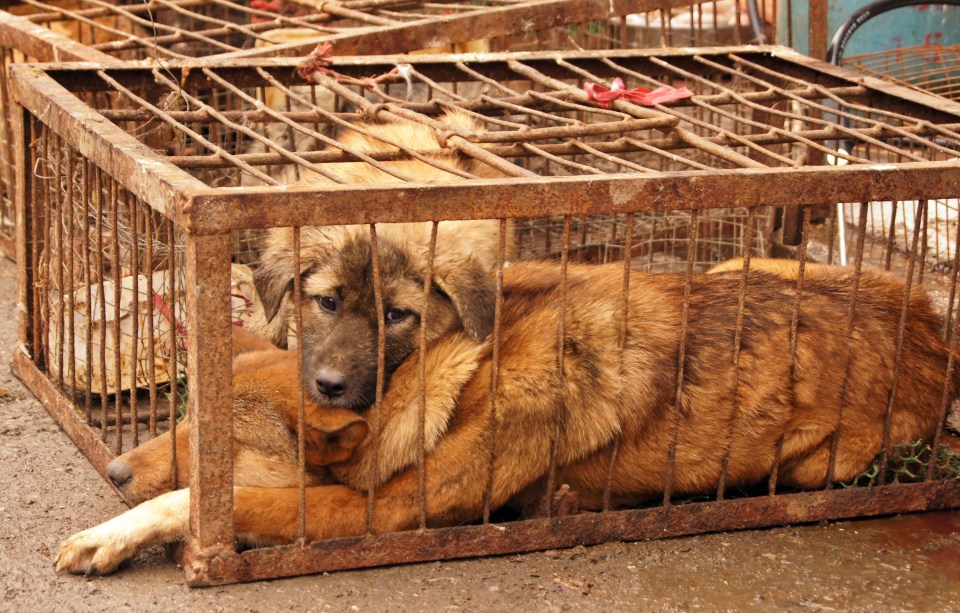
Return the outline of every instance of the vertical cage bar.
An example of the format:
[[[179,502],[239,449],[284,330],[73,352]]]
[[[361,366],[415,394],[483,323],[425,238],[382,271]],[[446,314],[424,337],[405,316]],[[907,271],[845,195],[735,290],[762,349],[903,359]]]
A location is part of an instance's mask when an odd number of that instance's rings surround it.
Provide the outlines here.
[[[374,444],[371,450],[372,456],[370,464],[375,468],[371,471],[368,483],[367,504],[365,523],[365,530],[367,534],[372,534],[375,516],[377,480],[379,460],[381,424],[381,405],[385,375],[385,348],[386,342],[384,320],[384,309],[378,239],[377,235],[376,224],[369,224],[370,229],[372,272],[378,333],[377,340],[377,372],[375,398],[375,402],[371,412],[372,427],[371,427]]]
[[[843,428],[844,406],[846,402],[851,369],[853,360],[849,347],[852,346],[851,340],[854,332],[862,269],[867,221],[868,203],[860,203],[860,211],[858,224],[854,271],[854,279],[848,307],[848,315],[846,336],[848,340],[848,348],[845,360],[843,380],[841,386],[837,417],[830,445],[830,453],[827,470],[825,477],[824,489],[831,489],[834,481],[836,457]]]
[[[810,227],[811,209],[810,205],[803,205],[801,215],[801,239],[797,256],[798,262],[797,282],[791,319],[789,354],[790,364],[790,395],[794,398],[796,381],[796,361],[799,333],[800,313],[806,269],[806,261]],[[772,496],[776,494],[776,490],[783,444],[788,420],[775,445],[774,454],[768,485],[768,495]]]
[[[137,389],[138,391],[139,335],[140,316],[139,309],[140,297],[139,288],[139,240],[140,240],[136,202],[132,193],[124,189],[130,220],[131,235],[130,254],[130,264],[129,268],[132,282],[132,294],[131,315],[132,319],[131,334],[130,374],[129,421],[132,427],[132,447],[139,446],[138,420],[139,416]]]
[[[893,361],[893,379],[889,392],[883,427],[883,441],[878,464],[881,468],[878,478],[879,485],[885,485],[890,452],[890,442],[893,409],[899,385],[899,380],[902,366],[901,362],[904,338],[917,256],[918,243],[927,214],[927,206],[921,206],[918,199],[918,205],[915,215],[915,222],[910,255],[908,260],[903,299],[897,333],[896,346]]]
[[[107,326],[104,264],[104,236],[103,223],[104,213],[103,209],[104,199],[103,173],[96,167],[95,225],[97,238],[95,248],[97,256],[97,299],[99,306],[99,314],[102,325],[98,326],[99,332],[99,353],[97,365],[99,369],[100,377],[101,440],[106,441],[108,419],[109,401],[107,382],[106,348],[107,344]]]
[[[303,308],[301,260],[301,227],[293,227],[293,234],[293,301],[297,340],[296,352],[297,362],[297,447],[298,469],[298,514],[297,537],[301,542],[305,541],[306,525],[306,476],[305,407],[305,393],[303,339]]]
[[[39,239],[37,235],[38,215],[32,199],[36,196],[36,178],[33,170],[36,156],[30,156],[34,150],[32,139],[36,137],[36,131],[32,116],[18,106],[11,106],[9,111],[14,120],[13,127],[16,161],[16,176],[14,197],[17,269],[17,338],[21,349],[31,352],[31,356],[35,361],[39,359],[38,342],[39,331],[35,271],[38,260]]]
[[[154,215],[152,211],[147,209],[144,216],[145,264],[147,303],[146,323],[147,327],[147,354],[151,357],[147,373],[149,390],[149,431],[151,436],[157,436],[157,397],[156,364],[156,332],[154,327],[155,307],[155,291],[153,282],[154,252],[154,237],[153,223]],[[175,422],[175,416],[171,415],[169,419]]]
[[[694,208],[690,213],[690,232],[687,253],[687,262],[678,346],[678,354],[674,404],[672,412],[671,439],[666,466],[662,504],[669,507],[672,503],[671,499],[675,473],[676,455],[681,417],[682,393],[685,366],[687,330],[692,279],[696,255],[700,210]]]
[[[0,193],[0,240],[7,240],[11,238],[16,238],[16,225],[14,225],[14,237],[7,236],[7,224],[12,221],[16,224],[16,182],[14,177],[16,170],[15,166],[18,152],[21,142],[18,138],[19,134],[16,130],[15,121],[18,108],[13,100],[8,88],[8,82],[9,73],[7,69],[12,60],[12,54],[10,48],[3,46],[0,50],[0,98],[4,106],[4,111],[0,113],[0,131],[4,146],[0,162],[3,166],[2,171],[3,188]]]
[[[42,368],[48,368],[44,348],[47,343],[42,334],[43,305],[41,301],[46,298],[41,292],[42,276],[40,256],[48,239],[43,233],[48,212],[43,209],[41,195],[44,191],[38,175],[39,164],[43,156],[42,147],[44,129],[41,123],[23,109],[18,115],[23,131],[23,150],[18,152],[18,165],[23,159],[23,164],[18,166],[18,173],[21,179],[17,184],[23,187],[18,193],[18,228],[23,228],[22,235],[24,239],[31,237],[29,251],[25,244],[19,249],[18,262],[25,262],[18,267],[18,288],[27,300],[21,304],[31,305],[30,310],[21,314],[21,339],[31,338],[32,358]],[[24,259],[29,252],[30,260]],[[28,151],[34,155],[28,157]]]
[[[890,222],[884,257],[884,270],[890,271],[891,267],[893,252],[895,248],[896,220],[899,201],[893,200],[891,204],[891,211]]]
[[[191,423],[190,436],[191,475],[190,502],[190,532],[192,542],[202,550],[219,545],[232,550],[234,542],[233,502],[232,409],[233,388],[231,362],[230,259],[223,254],[230,254],[230,233],[206,236],[186,235],[186,331],[190,358],[187,362],[188,396]]]
[[[40,258],[38,262],[40,269],[40,302],[42,306],[41,319],[41,332],[43,336],[44,360],[48,376],[53,378],[53,355],[56,350],[55,338],[51,339],[50,334],[46,333],[52,323],[51,302],[51,289],[53,265],[49,253],[55,242],[52,232],[52,227],[54,214],[51,203],[50,172],[50,149],[51,131],[44,125],[41,143],[42,155],[36,171],[46,173],[41,176],[42,181],[41,194],[42,202],[41,207],[44,212],[42,229],[44,249],[40,253]]]
[[[491,338],[490,411],[490,439],[488,459],[488,474],[483,501],[483,525],[489,524],[490,518],[492,493],[494,485],[495,453],[499,435],[498,412],[497,398],[499,382],[501,321],[503,300],[503,277],[506,249],[506,237],[508,229],[506,219],[501,219],[499,225],[499,243],[496,270],[494,316],[493,328]]]
[[[419,400],[417,419],[418,426],[417,437],[417,456],[416,460],[418,483],[418,501],[419,529],[426,529],[427,514],[426,503],[426,395],[426,371],[427,329],[428,307],[432,281],[438,229],[438,222],[433,221],[431,225],[431,233],[427,256],[427,268],[424,279],[423,290],[423,302],[420,317],[418,372]]]
[[[618,358],[620,377],[624,377],[624,357],[628,335],[629,321],[630,284],[635,213],[626,214],[624,245],[624,254],[622,270],[620,321],[620,332],[618,340]],[[602,510],[607,512],[610,508],[613,476],[619,451],[620,439],[619,435],[612,441],[605,477],[602,502]]]
[[[739,358],[742,342],[746,296],[746,288],[748,283],[756,217],[756,206],[749,208],[748,212],[746,232],[743,238],[743,262],[738,289],[738,298],[737,315],[732,356],[732,363],[734,371],[734,378],[732,386],[732,405],[731,414],[726,427],[726,433],[723,443],[725,447],[716,494],[717,500],[723,500],[725,493],[728,474],[733,446],[734,426],[738,416],[738,410],[737,399],[739,390],[740,376]]]
[[[66,230],[67,240],[67,245],[62,247],[66,252],[67,282],[64,295],[68,297],[68,315],[66,315],[68,347],[67,353],[69,357],[68,368],[68,380],[71,400],[77,398],[77,384],[76,373],[77,351],[75,328],[76,301],[75,290],[76,281],[75,274],[75,254],[76,246],[75,241],[74,162],[75,153],[65,142],[63,150],[66,157],[66,186],[63,203],[67,226]]]
[[[89,213],[88,209],[92,196],[90,186],[91,176],[89,160],[84,159],[81,168],[81,204],[84,222],[83,233],[83,281],[85,297],[84,317],[87,324],[84,331],[85,353],[84,409],[87,423],[92,423],[93,403],[93,336],[91,322],[93,321],[92,282],[91,268],[94,262],[90,241]]]
[[[922,199],[918,199],[918,206],[922,206],[924,212],[922,218],[922,230],[921,228],[922,241],[920,245],[920,253],[918,271],[918,283],[922,285],[926,268],[926,264],[929,248],[928,219],[929,215],[929,206],[930,202]],[[916,251],[913,256],[916,260]]]
[[[557,333],[557,356],[556,370],[558,378],[559,392],[561,405],[556,422],[551,436],[548,475],[547,476],[545,498],[548,517],[553,517],[553,494],[556,490],[557,454],[566,419],[566,403],[564,398],[566,389],[565,366],[565,324],[567,305],[567,278],[571,228],[571,218],[568,214],[563,219],[562,247],[560,269],[560,297],[558,309]]]
[[[171,482],[174,489],[179,488],[179,462],[176,441],[179,416],[180,390],[178,356],[179,340],[178,327],[176,323],[176,297],[177,279],[175,230],[173,220],[164,220],[165,247],[167,252],[166,273],[168,281],[167,286],[167,294],[165,298],[161,298],[156,306],[163,315],[164,299],[174,315],[169,321],[169,358],[167,362],[168,374],[168,384],[170,391],[168,395],[168,407],[171,454]],[[193,505],[191,501],[191,515],[193,515]]]
[[[114,288],[114,297],[113,312],[114,316],[112,329],[113,333],[114,381],[115,391],[115,419],[114,428],[115,432],[114,453],[119,456],[122,452],[122,362],[121,339],[121,321],[122,271],[119,235],[119,224],[120,192],[124,191],[111,176],[109,184],[110,188],[109,198],[111,221],[111,245]]]
[[[60,136],[54,133],[50,141],[51,149],[48,153],[48,159],[52,164],[51,177],[49,185],[52,192],[50,203],[56,209],[55,228],[54,236],[51,237],[55,245],[54,249],[49,249],[47,253],[51,266],[55,266],[55,277],[56,293],[54,299],[56,310],[56,330],[55,349],[57,353],[57,365],[56,380],[61,389],[64,387],[64,376],[66,353],[64,338],[65,334],[65,324],[64,255],[64,208],[61,196],[61,166],[63,149]]]

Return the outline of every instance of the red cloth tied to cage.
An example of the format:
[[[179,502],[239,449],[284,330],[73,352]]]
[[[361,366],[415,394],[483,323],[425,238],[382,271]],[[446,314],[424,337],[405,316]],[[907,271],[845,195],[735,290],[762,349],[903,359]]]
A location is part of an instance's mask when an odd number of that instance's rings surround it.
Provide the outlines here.
[[[303,62],[297,66],[296,71],[298,75],[306,81],[312,83],[318,83],[313,74],[320,73],[333,78],[336,82],[357,85],[367,89],[375,89],[380,81],[390,79],[398,74],[397,68],[377,76],[360,79],[339,73],[329,68],[333,55],[334,45],[328,41],[317,46]]]
[[[640,87],[627,89],[621,78],[617,76],[612,83],[611,89],[596,83],[588,82],[583,86],[589,100],[597,103],[604,108],[608,108],[614,100],[621,99],[629,101],[645,106],[652,106],[691,97],[695,94],[685,87],[675,88],[665,85],[653,90]]]

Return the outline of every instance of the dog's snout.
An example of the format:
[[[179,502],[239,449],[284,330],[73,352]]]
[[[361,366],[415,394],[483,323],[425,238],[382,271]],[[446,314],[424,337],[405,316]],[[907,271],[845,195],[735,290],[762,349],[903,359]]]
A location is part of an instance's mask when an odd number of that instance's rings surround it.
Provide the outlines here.
[[[131,480],[133,476],[130,466],[125,462],[118,459],[113,459],[107,466],[107,474],[116,487],[121,488]]]
[[[317,372],[316,379],[316,384],[319,392],[330,398],[342,396],[347,391],[347,383],[346,376],[342,373],[332,369],[326,368],[322,368]]]

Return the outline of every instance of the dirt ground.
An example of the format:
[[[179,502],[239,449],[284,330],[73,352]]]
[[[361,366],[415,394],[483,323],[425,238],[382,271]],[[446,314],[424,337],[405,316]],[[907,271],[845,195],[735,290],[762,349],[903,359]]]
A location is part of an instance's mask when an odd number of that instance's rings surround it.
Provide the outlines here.
[[[0,610],[110,610],[169,611],[178,609],[248,611],[298,610],[335,611],[567,611],[960,611],[960,513],[939,513],[730,533],[639,543],[613,543],[595,547],[486,559],[414,565],[204,589],[190,589],[173,562],[160,549],[140,557],[116,576],[89,579],[54,573],[52,562],[58,544],[72,533],[121,513],[126,507],[7,368],[1,368],[0,381]],[[0,319],[0,346],[6,357],[15,342],[15,266],[0,260],[0,306],[8,315]]]

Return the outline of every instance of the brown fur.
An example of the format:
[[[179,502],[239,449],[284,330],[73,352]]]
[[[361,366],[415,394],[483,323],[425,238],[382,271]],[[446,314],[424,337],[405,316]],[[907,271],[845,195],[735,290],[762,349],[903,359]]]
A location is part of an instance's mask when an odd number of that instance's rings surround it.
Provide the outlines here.
[[[749,271],[761,271],[777,275],[785,279],[797,280],[799,273],[799,262],[794,260],[767,258],[751,258]],[[806,262],[804,268],[804,278],[811,275],[844,274],[853,269],[820,263]],[[715,265],[707,272],[713,274],[723,272],[741,272],[743,268],[743,258],[734,258]]]
[[[419,345],[424,280],[430,275],[426,342],[432,343],[447,333],[461,328],[477,341],[484,339],[491,330],[495,288],[492,273],[496,265],[500,242],[498,220],[478,221],[448,221],[439,223],[432,271],[428,256],[431,233],[431,223],[380,224],[376,227],[386,331],[386,377]],[[304,227],[301,232],[300,267],[302,274],[304,377],[307,390],[316,400],[359,411],[372,405],[376,391],[377,342],[378,330],[374,291],[370,229],[367,225]],[[264,324],[259,327],[277,344],[285,347],[290,307],[287,297],[293,286],[293,233],[288,227],[270,231],[254,279],[263,307]],[[432,129],[411,123],[361,124],[361,132],[350,132],[340,140],[345,145],[364,152],[396,150],[388,143],[401,143],[412,149],[427,152],[436,160],[479,176],[496,176],[489,167],[440,148]],[[340,180],[350,183],[394,183],[401,180],[364,163],[345,163],[327,166]],[[456,176],[418,160],[402,160],[385,163],[394,170],[422,182],[451,180]],[[475,131],[480,128],[466,115],[451,112],[442,119],[454,130]],[[338,395],[329,394],[317,378],[332,373],[341,377],[345,391]],[[300,180],[307,183],[330,182],[327,178],[312,173]],[[324,309],[318,303],[322,298],[335,300],[336,312]],[[512,232],[508,226],[505,258],[512,255]],[[391,322],[392,313],[404,316],[401,321]]]
[[[904,285],[892,275],[863,272],[855,331],[848,341],[845,324],[852,276],[845,272],[814,276],[804,287],[793,384],[788,348],[795,287],[791,281],[759,270],[749,276],[737,381],[732,358],[739,274],[694,275],[690,290],[684,374],[678,414],[674,411],[684,276],[635,274],[631,277],[626,344],[620,361],[621,266],[569,266],[562,379],[558,374],[556,344],[561,277],[558,265],[520,262],[506,270],[495,417],[490,402],[491,350],[458,332],[427,348],[428,385],[426,487],[429,526],[453,525],[479,518],[492,461],[492,507],[529,502],[543,494],[552,435],[558,421],[563,425],[557,447],[558,483],[569,484],[585,509],[599,508],[612,445],[620,441],[611,488],[613,505],[630,505],[662,495],[675,418],[678,424],[674,492],[678,495],[709,493],[716,489],[726,448],[731,451],[727,486],[745,488],[761,482],[772,470],[778,438],[783,437],[778,481],[782,488],[818,488],[824,486],[831,439],[842,407],[842,421],[834,479],[847,481],[866,468],[881,447]],[[339,484],[307,488],[307,539],[318,539],[363,533],[370,476],[380,483],[372,526],[377,533],[415,528],[418,521],[416,454],[417,356],[398,368],[382,407],[383,430],[378,463],[370,452],[373,441],[365,438],[348,461],[329,467]],[[893,403],[890,443],[930,437],[938,424],[948,351],[938,333],[939,321],[922,290],[911,293],[898,390]],[[237,487],[234,494],[237,535],[258,542],[285,542],[297,537],[298,490],[289,488]],[[61,551],[62,569],[90,570],[89,556],[99,556],[104,569],[125,553],[115,551],[110,523],[75,536]],[[136,535],[142,543],[155,539],[157,530],[147,527]],[[956,374],[951,372],[948,401],[957,396]],[[845,394],[841,394],[846,371],[850,373]]]
[[[296,353],[271,348],[265,341],[247,333],[238,335],[234,329],[235,350],[238,337],[249,343],[243,354],[236,357],[233,364],[234,403],[233,410],[233,459],[236,485],[297,487],[299,482],[297,458],[297,426],[299,394]],[[369,430],[365,420],[349,410],[320,406],[305,396],[306,484],[312,486],[333,482],[325,468],[328,464],[345,461]],[[167,432],[114,459],[108,466],[108,473],[128,501],[138,503],[173,489],[171,432]],[[188,418],[176,427],[177,486],[189,487],[189,439],[192,422]]]
[[[277,347],[261,336],[242,327],[234,326],[232,332],[232,354],[235,358],[240,354],[248,352],[270,350],[277,349]]]

